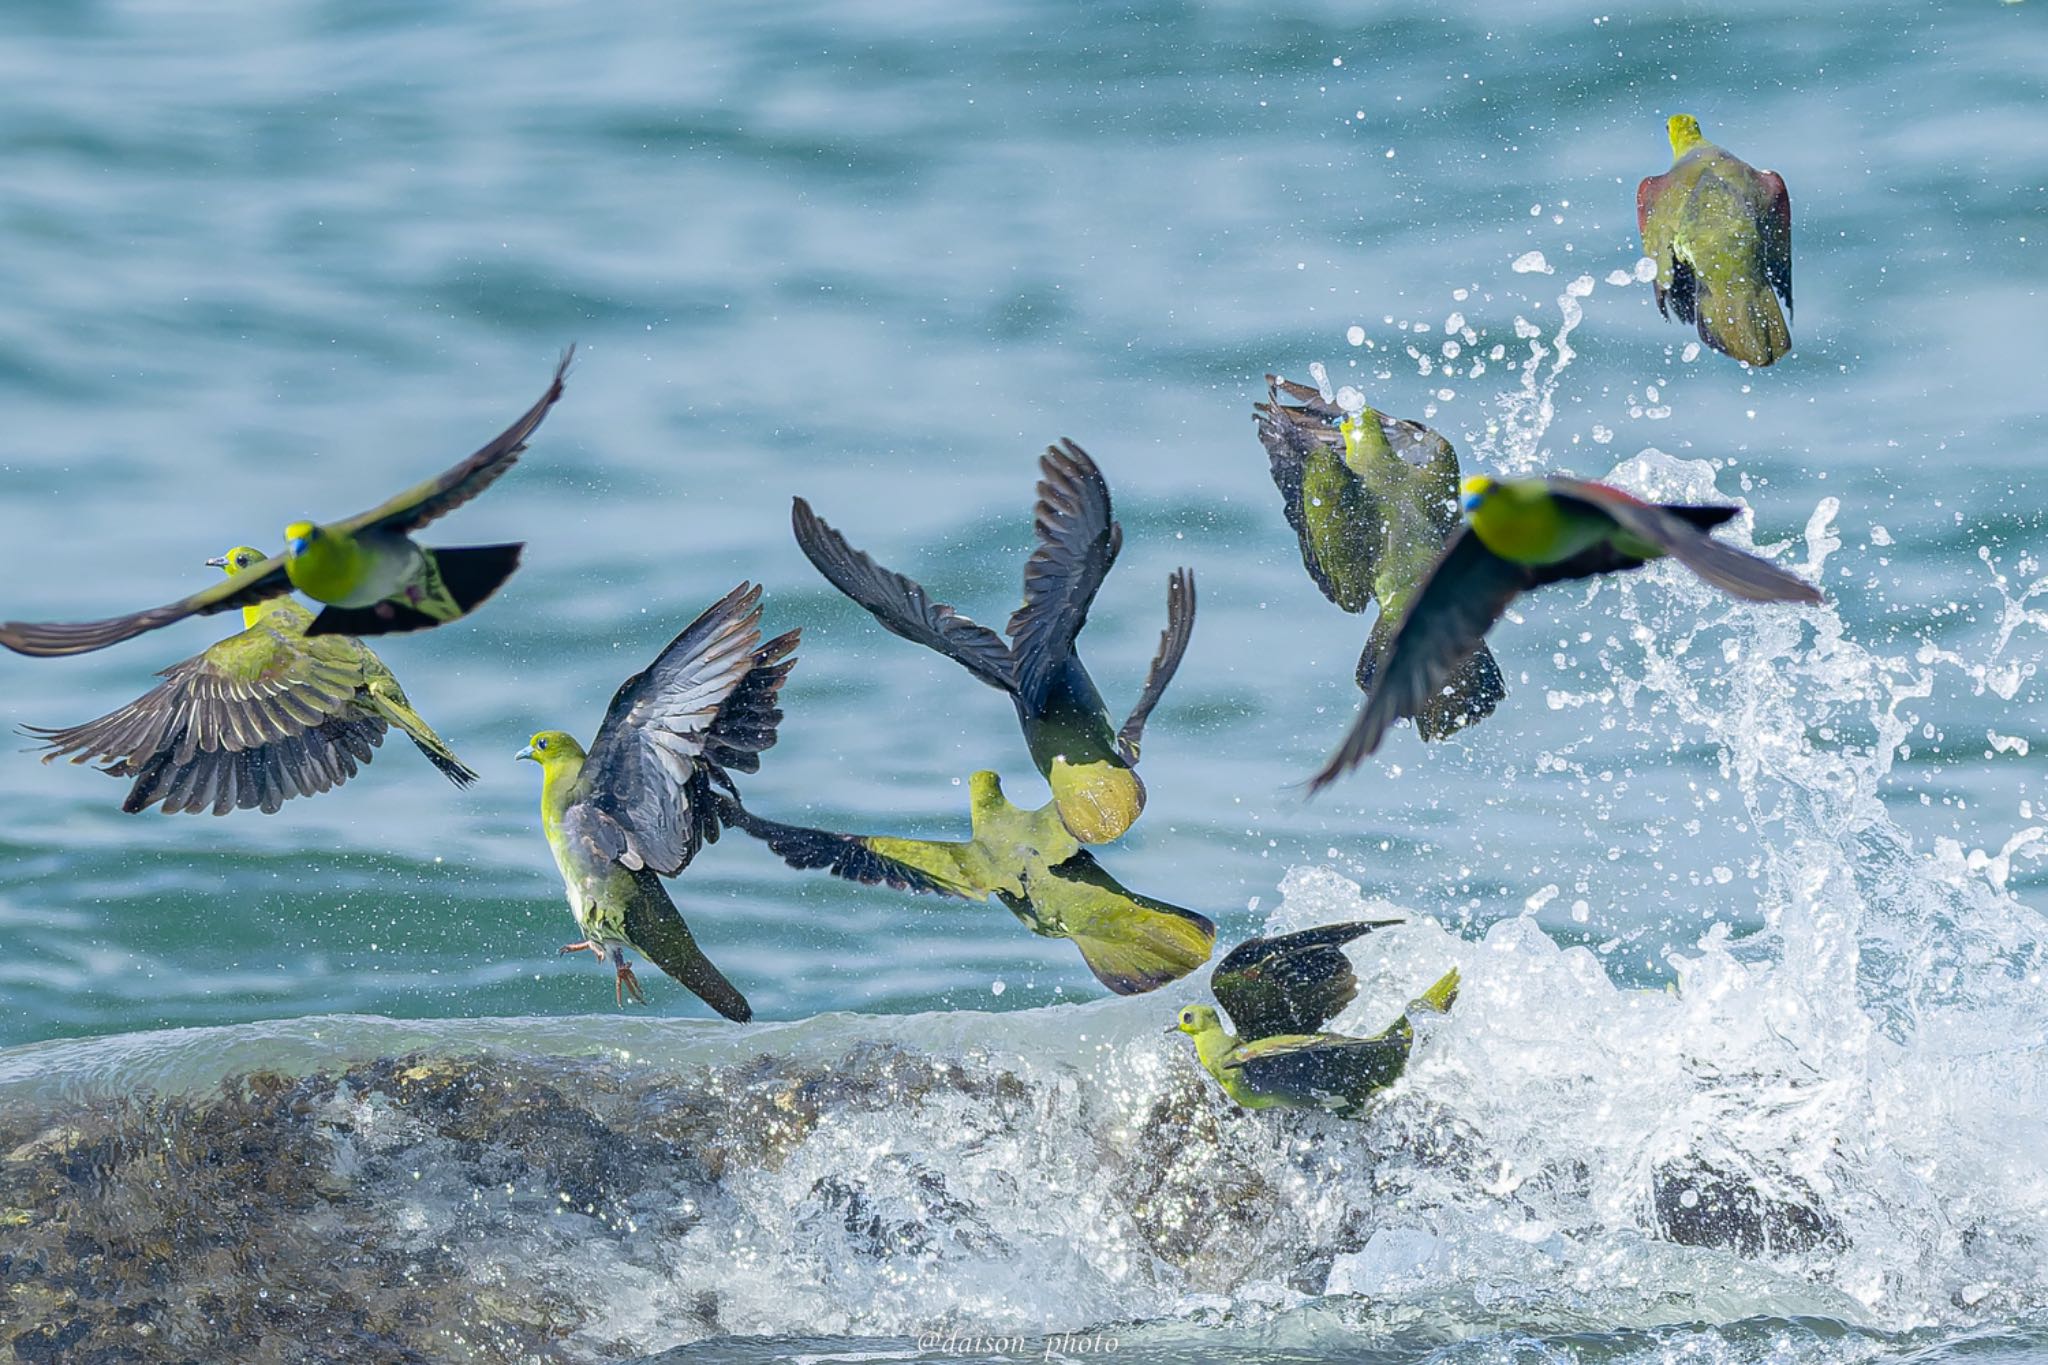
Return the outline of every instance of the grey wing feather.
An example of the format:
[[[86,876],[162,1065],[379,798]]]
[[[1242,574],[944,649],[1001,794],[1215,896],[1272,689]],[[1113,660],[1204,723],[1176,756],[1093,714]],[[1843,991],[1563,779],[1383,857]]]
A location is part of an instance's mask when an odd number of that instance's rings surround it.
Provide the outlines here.
[[[1010,648],[999,635],[943,603],[933,602],[923,586],[876,563],[871,557],[851,546],[842,535],[816,514],[802,497],[793,499],[792,526],[800,548],[826,579],[893,633],[952,658],[981,681],[1008,694],[1014,690],[1014,670]]]
[[[1531,570],[1493,555],[1467,527],[1456,530],[1375,668],[1373,690],[1336,753],[1310,783],[1311,793],[1322,788],[1375,751],[1386,733],[1397,721],[1414,716],[1449,679],[1455,668],[1481,644],[1486,633],[1518,593],[1535,585]]]
[[[563,392],[565,378],[576,351],[573,344],[563,351],[548,389],[527,411],[489,442],[455,466],[372,509],[337,524],[339,529],[355,535],[370,530],[405,533],[418,529],[474,499],[512,468],[532,435]]]
[[[1344,440],[1335,424],[1343,419],[1342,411],[1321,400],[1318,390],[1268,374],[1269,402],[1253,406],[1259,437],[1268,454],[1272,478],[1283,499],[1283,512],[1297,539],[1304,567],[1326,598],[1350,611],[1362,611],[1366,600],[1349,602],[1322,562],[1307,516],[1304,491],[1305,461],[1310,454],[1327,447],[1341,454]],[[1365,519],[1376,524],[1384,520],[1378,498],[1362,479],[1351,485]],[[1298,400],[1294,407],[1280,402],[1282,395]]]
[[[762,841],[789,866],[800,870],[824,870],[837,877],[860,884],[889,886],[895,889],[968,898],[957,889],[908,864],[877,852],[860,836],[786,824],[752,814],[734,799],[720,798],[720,815],[724,823]]]
[[[1023,604],[1007,622],[1019,692],[1028,702],[1041,697],[1068,660],[1093,600],[1121,548],[1122,528],[1113,520],[1109,490],[1093,458],[1069,439],[1042,455],[1034,521],[1037,543],[1025,566]]]
[[[687,792],[692,778],[702,771],[709,738],[722,708],[754,666],[759,637],[760,590],[745,581],[679,633],[648,668],[627,681],[616,693],[587,757],[563,823],[587,837],[596,852],[630,869],[646,868],[671,876],[687,864],[702,836]]]
[[[1193,569],[1183,567],[1170,574],[1168,600],[1169,618],[1137,702],[1118,733],[1118,742],[1128,762],[1135,762],[1139,755],[1143,731],[1151,714],[1176,672],[1190,640],[1196,605]]]
[[[1706,582],[1742,600],[1818,603],[1823,595],[1810,584],[1759,557],[1722,542],[1674,510],[1635,499],[1614,489],[1575,480],[1551,479],[1554,496],[1577,499],[1600,510],[1628,532],[1663,549]]]
[[[66,656],[94,651],[196,615],[209,615],[256,604],[291,592],[283,556],[273,556],[228,580],[171,603],[122,616],[81,623],[0,623],[0,645],[25,655],[41,657]]]
[[[1241,1037],[1248,1040],[1281,1035],[1314,1033],[1356,998],[1358,984],[1349,960],[1341,946],[1377,928],[1400,924],[1399,920],[1330,924],[1292,933],[1251,939],[1235,947],[1212,972],[1211,989]]]

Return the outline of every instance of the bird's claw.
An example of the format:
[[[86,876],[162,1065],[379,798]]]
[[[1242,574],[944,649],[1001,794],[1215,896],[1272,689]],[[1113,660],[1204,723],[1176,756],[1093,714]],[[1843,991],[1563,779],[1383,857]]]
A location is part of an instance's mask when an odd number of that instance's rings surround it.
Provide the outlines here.
[[[602,948],[594,942],[586,940],[581,942],[564,945],[560,950],[560,954],[565,955],[578,952],[587,951],[591,952],[602,960],[605,955]]]
[[[620,961],[617,966],[616,995],[621,1009],[630,997],[632,1003],[645,1004],[645,997],[630,965]]]

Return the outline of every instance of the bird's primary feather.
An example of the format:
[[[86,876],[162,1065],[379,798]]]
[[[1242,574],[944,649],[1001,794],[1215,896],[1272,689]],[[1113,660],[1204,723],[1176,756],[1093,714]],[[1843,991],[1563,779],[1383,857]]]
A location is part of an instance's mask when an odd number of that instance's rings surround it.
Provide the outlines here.
[[[1169,576],[1168,603],[1168,620],[1138,699],[1118,733],[1118,743],[1128,762],[1138,761],[1144,727],[1178,668],[1190,641],[1196,606],[1195,585],[1192,568],[1175,569]]]
[[[369,510],[333,524],[331,529],[348,537],[374,532],[405,533],[416,531],[475,498],[508,472],[527,447],[529,439],[561,396],[576,347],[572,344],[563,351],[548,389],[527,411],[490,441],[460,463]]]
[[[690,807],[690,779],[696,774],[721,709],[756,665],[776,663],[795,646],[794,634],[780,638],[775,659],[757,660],[760,589],[744,582],[680,632],[649,666],[618,688],[585,762],[566,817],[602,854],[629,869],[647,868],[667,876],[682,870],[698,847],[697,814]]]
[[[1113,518],[1108,487],[1093,459],[1069,439],[1042,455],[1034,516],[1036,543],[1024,569],[1023,603],[1007,622],[1018,690],[1027,705],[1042,706],[1047,693],[1067,665],[1089,609],[1122,545],[1122,529]]]
[[[921,584],[883,567],[852,546],[800,497],[793,499],[792,524],[799,547],[826,579],[893,633],[934,650],[958,662],[981,681],[1010,695],[1016,689],[1011,651],[1000,635],[942,603],[934,602]]]

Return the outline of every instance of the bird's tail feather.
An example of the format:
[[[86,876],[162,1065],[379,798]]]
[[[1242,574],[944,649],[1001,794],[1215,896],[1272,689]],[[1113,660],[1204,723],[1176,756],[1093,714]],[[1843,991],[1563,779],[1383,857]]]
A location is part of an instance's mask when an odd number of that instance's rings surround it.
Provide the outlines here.
[[[744,996],[705,955],[655,874],[644,869],[634,874],[636,893],[626,907],[626,937],[633,947],[727,1019],[746,1023],[753,1014]]]
[[[463,614],[467,614],[491,596],[510,576],[519,565],[523,543],[512,543],[485,546],[442,548],[432,550],[442,585]]]
[[[458,788],[465,788],[477,780],[478,775],[459,760],[453,751],[413,709],[402,693],[395,695],[389,690],[372,686],[370,695],[380,714],[409,737],[424,756]]]
[[[1090,969],[1108,990],[1121,995],[1142,994],[1167,984],[1195,970],[1209,960],[1214,944],[1214,928],[1207,919],[1191,912],[1175,913],[1137,911],[1117,918],[1096,933],[1071,935]]]

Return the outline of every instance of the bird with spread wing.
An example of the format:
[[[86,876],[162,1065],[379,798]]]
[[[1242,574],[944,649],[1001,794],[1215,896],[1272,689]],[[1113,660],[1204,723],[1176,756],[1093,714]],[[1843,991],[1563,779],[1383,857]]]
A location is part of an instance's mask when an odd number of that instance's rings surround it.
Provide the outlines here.
[[[110,776],[134,779],[121,809],[134,814],[157,804],[166,813],[214,813],[255,808],[274,814],[286,799],[324,792],[345,782],[369,761],[391,725],[405,733],[432,764],[460,788],[477,778],[414,710],[394,675],[368,647],[349,635],[307,636],[313,615],[287,596],[243,607],[244,629],[159,674],[166,680],[133,702],[103,717],[64,729],[23,728],[45,744],[44,763],[66,755],[73,764],[93,763]],[[245,545],[207,562],[232,576],[267,558]]]
[[[793,526],[799,545],[824,576],[892,633],[924,645],[963,665],[972,676],[1012,698],[1033,762],[1051,786],[1061,819],[1075,838],[1088,845],[1114,840],[1127,830],[1144,808],[1145,790],[1136,770],[1144,726],[1183,658],[1192,627],[1196,603],[1192,569],[1178,569],[1169,577],[1168,622],[1137,703],[1120,728],[1114,728],[1108,708],[1077,653],[1076,642],[1098,590],[1122,547],[1122,528],[1113,518],[1108,487],[1093,459],[1069,440],[1042,456],[1035,512],[1036,545],[1025,566],[1023,603],[1007,623],[1008,640],[932,598],[919,583],[885,568],[851,545],[800,497],[793,504]]]
[[[1309,575],[1331,601],[1348,612],[1361,613],[1377,600],[1378,612],[1354,674],[1361,691],[1371,692],[1379,660],[1457,524],[1459,465],[1454,447],[1433,429],[1365,407],[1349,414],[1317,389],[1268,375],[1269,402],[1254,405],[1258,431]],[[1505,695],[1505,683],[1490,651],[1482,643],[1429,698],[1416,717],[1418,731],[1425,740],[1441,739],[1491,714]]]
[[[1552,583],[1634,570],[1669,555],[1709,585],[1737,599],[1754,602],[1818,603],[1823,596],[1814,586],[1761,558],[1715,539],[1709,531],[1739,514],[1737,505],[1653,504],[1606,484],[1558,476],[1506,479],[1478,476],[1465,480],[1462,504],[1466,522],[1452,535],[1381,658],[1371,693],[1338,750],[1309,784],[1311,791],[1322,788],[1375,752],[1392,725],[1425,711],[1519,594]]]
[[[30,656],[65,656],[91,652],[191,617],[248,607],[298,590],[326,606],[305,630],[309,637],[328,635],[367,636],[430,628],[465,616],[498,589],[518,565],[522,544],[427,548],[414,541],[411,534],[476,497],[510,470],[563,390],[563,381],[575,351],[565,350],[548,389],[518,420],[460,464],[366,512],[334,523],[295,522],[284,528],[285,552],[264,558],[212,587],[160,607],[86,623],[0,623],[0,645]]]
[[[1066,827],[1054,803],[1028,812],[1008,802],[996,773],[982,770],[969,777],[971,838],[963,842],[846,834],[780,823],[748,813],[736,800],[726,802],[725,822],[760,839],[793,868],[825,870],[850,881],[979,901],[994,897],[1036,935],[1071,939],[1098,980],[1115,994],[1142,994],[1181,977],[1209,959],[1216,929],[1208,917],[1128,890],[1115,880]]]
[[[1359,1038],[1320,1031],[1356,998],[1359,984],[1342,946],[1367,933],[1402,921],[1372,921],[1337,924],[1243,942],[1230,952],[1211,975],[1212,992],[1238,1032],[1226,1031],[1214,1007],[1189,1005],[1181,1010],[1174,1028],[1192,1038],[1198,1061],[1232,1100],[1245,1109],[1313,1106],[1354,1118],[1373,1094],[1396,1081],[1404,1069],[1414,1040],[1409,1015],[1420,1009],[1446,1012],[1455,999],[1460,978],[1455,968],[1438,980],[1389,1027],[1373,1037]]]
[[[562,952],[589,951],[615,967],[617,1001],[645,1001],[625,950],[631,946],[730,1020],[745,1021],[752,1016],[747,1000],[704,954],[661,881],[682,871],[721,831],[722,792],[737,797],[730,773],[758,771],[761,753],[774,745],[782,716],[777,697],[795,661],[796,629],[761,644],[760,589],[744,582],[682,630],[649,666],[619,687],[589,748],[559,729],[537,732],[518,756],[542,768],[541,820],[583,939]]]

